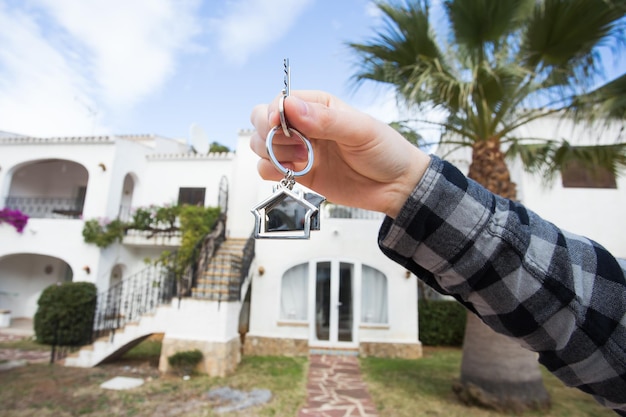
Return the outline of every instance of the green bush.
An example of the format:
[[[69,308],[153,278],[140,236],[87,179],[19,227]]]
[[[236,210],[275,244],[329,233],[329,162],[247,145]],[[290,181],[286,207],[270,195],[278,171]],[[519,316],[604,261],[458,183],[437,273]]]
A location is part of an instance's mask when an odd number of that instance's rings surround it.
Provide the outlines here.
[[[48,345],[69,346],[79,346],[90,343],[96,307],[97,289],[94,284],[85,282],[67,282],[62,284],[50,286],[43,291],[38,301],[38,309],[34,318],[34,327],[37,342]]]
[[[203,355],[201,351],[197,349],[195,350],[183,351],[178,352],[168,357],[168,361],[169,365],[183,375],[190,375],[198,364],[202,359]]]
[[[461,346],[463,341],[465,329],[466,317],[467,312],[462,305],[454,301],[431,301],[421,300],[418,307],[419,317],[419,338],[424,345],[435,346]]]
[[[122,241],[126,229],[126,225],[121,220],[117,219],[107,223],[104,223],[96,219],[92,219],[85,222],[82,233],[85,242],[94,244],[101,248],[104,248],[110,245],[116,241]]]

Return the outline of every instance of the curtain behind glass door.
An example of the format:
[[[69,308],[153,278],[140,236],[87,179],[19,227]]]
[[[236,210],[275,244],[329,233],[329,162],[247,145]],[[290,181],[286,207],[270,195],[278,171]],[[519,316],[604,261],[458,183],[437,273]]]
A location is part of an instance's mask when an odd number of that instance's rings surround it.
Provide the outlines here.
[[[316,334],[317,340],[322,341],[330,341],[330,314],[331,282],[331,262],[321,262],[317,264],[316,275],[316,303],[315,312]]]
[[[344,263],[340,263],[339,290],[338,321],[338,341],[351,342],[353,339],[352,331],[353,329],[353,284],[352,286],[354,264]]]

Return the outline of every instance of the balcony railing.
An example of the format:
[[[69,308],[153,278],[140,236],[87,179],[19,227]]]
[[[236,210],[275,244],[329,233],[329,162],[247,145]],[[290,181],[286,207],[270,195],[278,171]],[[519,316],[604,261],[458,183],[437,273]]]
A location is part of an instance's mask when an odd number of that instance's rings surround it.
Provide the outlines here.
[[[326,203],[323,208],[324,217],[331,219],[345,219],[378,220],[384,217],[383,213],[351,207],[334,204],[330,204]]]
[[[76,219],[81,217],[84,203],[82,199],[78,198],[55,197],[41,196],[21,197],[11,196],[6,198],[5,203],[5,207],[22,212],[31,218],[67,218]]]

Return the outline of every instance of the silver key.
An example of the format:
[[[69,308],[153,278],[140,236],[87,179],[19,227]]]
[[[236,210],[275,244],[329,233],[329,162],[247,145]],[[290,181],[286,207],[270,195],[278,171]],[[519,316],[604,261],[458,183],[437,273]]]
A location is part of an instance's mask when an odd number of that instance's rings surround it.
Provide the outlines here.
[[[284,59],[284,87],[279,103],[280,125],[273,127],[268,134],[266,140],[266,148],[271,161],[277,169],[286,176],[274,187],[272,195],[252,208],[255,219],[254,238],[284,239],[310,239],[310,231],[320,229],[320,206],[325,201],[325,197],[309,190],[305,191],[296,184],[295,178],[307,174],[313,166],[314,158],[312,146],[309,140],[296,129],[289,127],[284,110],[284,101],[290,94],[290,73],[289,60]],[[274,154],[272,144],[275,134],[281,130],[283,135],[301,140],[307,148],[308,156],[308,162],[303,170],[295,172],[282,166]]]

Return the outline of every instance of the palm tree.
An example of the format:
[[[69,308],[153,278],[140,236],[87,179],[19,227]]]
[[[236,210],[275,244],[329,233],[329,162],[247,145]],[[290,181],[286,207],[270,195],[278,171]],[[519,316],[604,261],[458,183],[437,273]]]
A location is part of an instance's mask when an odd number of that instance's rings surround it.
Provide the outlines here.
[[[366,43],[349,45],[358,59],[357,86],[368,80],[385,83],[393,87],[400,102],[419,111],[439,109],[447,116],[439,123],[446,131],[439,143],[471,147],[472,159],[468,176],[504,198],[516,199],[516,191],[504,157],[517,154],[531,168],[554,172],[577,157],[605,165],[614,172],[626,162],[625,143],[617,143],[608,147],[572,147],[569,143],[516,137],[519,127],[545,117],[599,114],[624,120],[626,106],[624,96],[616,99],[626,84],[623,77],[594,91],[589,91],[602,74],[599,48],[606,46],[622,47],[625,0],[442,0],[443,9],[448,22],[446,36],[438,36],[430,15],[432,9],[428,0],[408,0],[389,3],[376,2],[386,25]],[[509,338],[496,334],[472,315],[468,315],[459,390],[462,397],[500,408],[531,408],[547,406],[549,399],[542,382],[535,354],[524,350]]]

